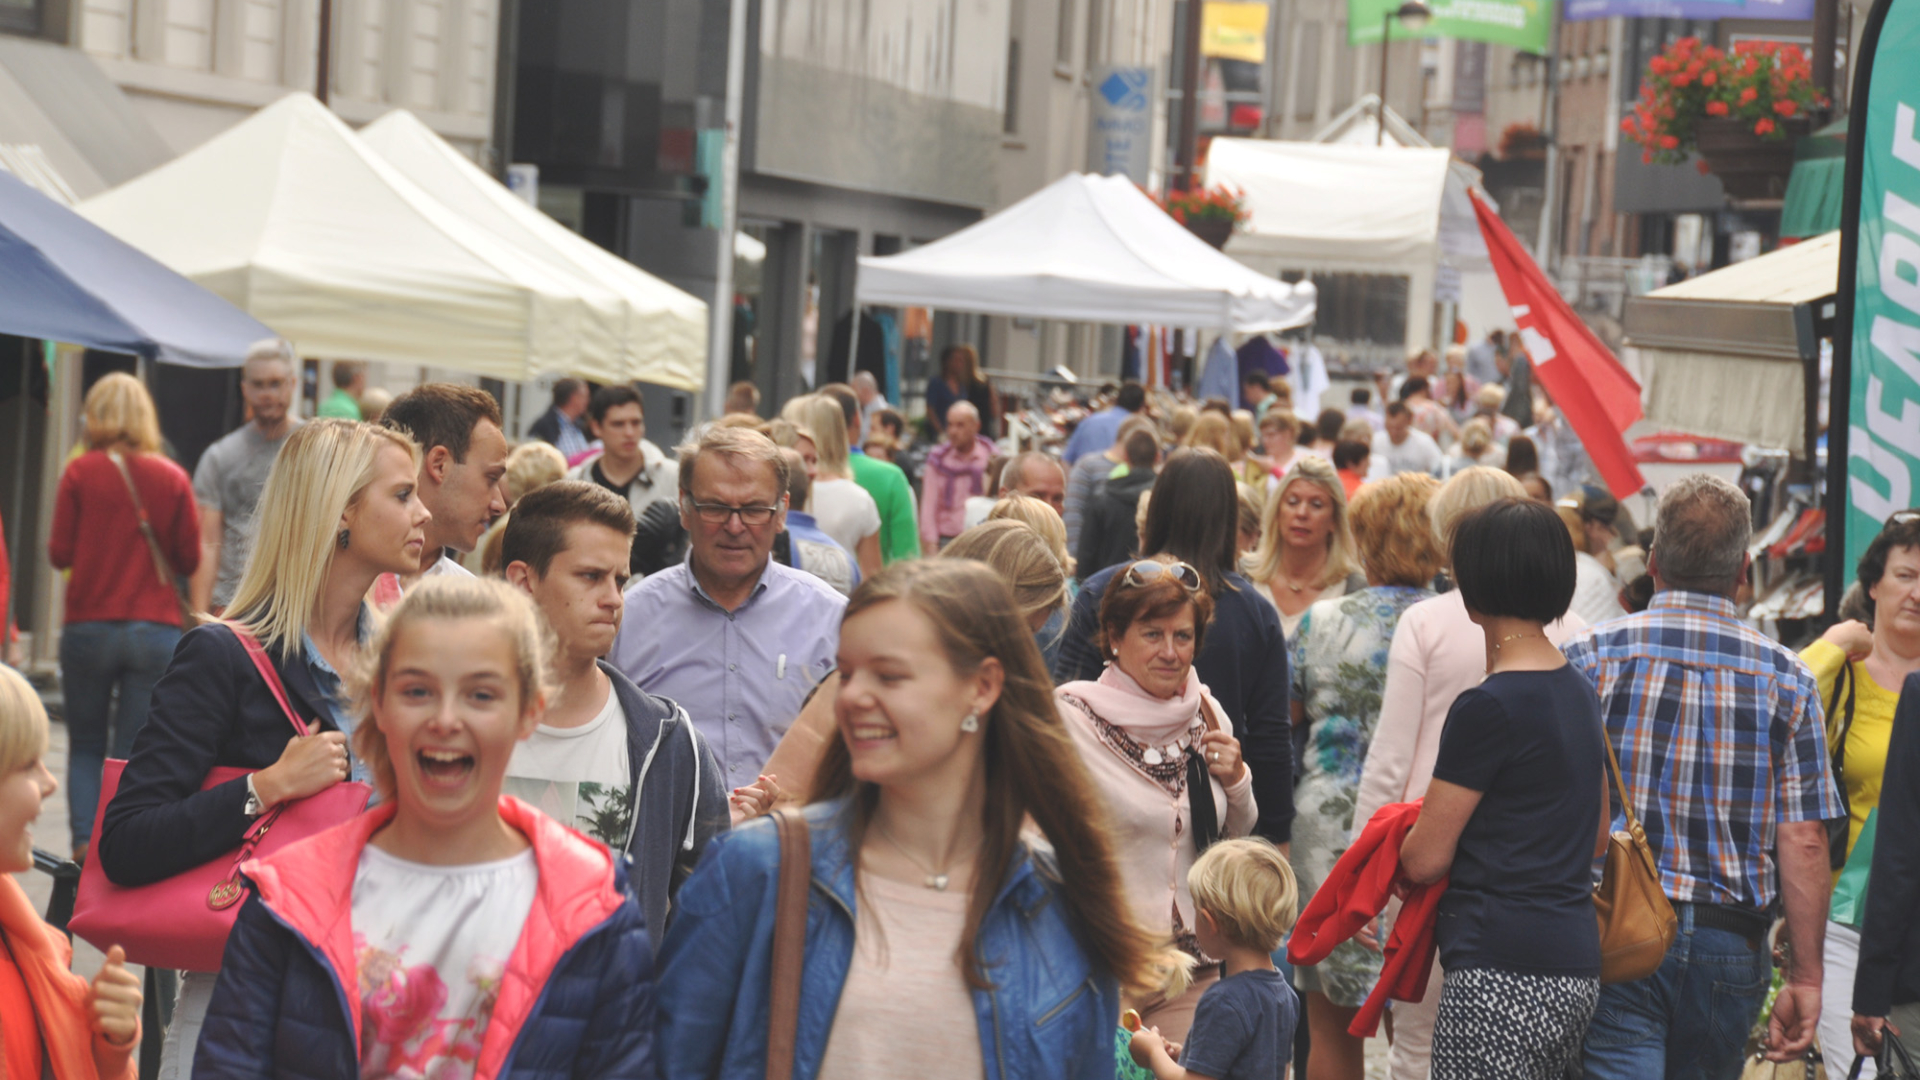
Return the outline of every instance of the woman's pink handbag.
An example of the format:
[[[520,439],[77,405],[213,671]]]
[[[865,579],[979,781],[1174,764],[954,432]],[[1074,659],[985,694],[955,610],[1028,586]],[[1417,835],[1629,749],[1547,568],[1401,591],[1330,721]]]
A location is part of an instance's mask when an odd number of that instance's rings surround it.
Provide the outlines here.
[[[115,944],[122,945],[130,962],[161,968],[206,972],[219,971],[224,947],[246,892],[238,869],[247,859],[266,856],[296,841],[342,823],[363,812],[372,794],[369,786],[344,780],[308,797],[280,804],[259,818],[233,852],[158,882],[136,887],[114,885],[101,869],[97,846],[85,863],[69,929],[103,951]],[[260,643],[238,625],[226,624],[243,646],[297,734],[306,737],[312,730],[292,709],[279,676]],[[103,822],[127,762],[108,759],[95,823]],[[201,791],[248,775],[256,770],[215,766],[203,781]]]

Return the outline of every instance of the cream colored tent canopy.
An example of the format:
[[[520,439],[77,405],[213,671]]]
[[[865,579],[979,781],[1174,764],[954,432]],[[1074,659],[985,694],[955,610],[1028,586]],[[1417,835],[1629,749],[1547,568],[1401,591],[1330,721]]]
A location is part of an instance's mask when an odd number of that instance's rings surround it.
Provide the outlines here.
[[[1638,371],[1644,390],[1645,418],[1661,426],[1699,436],[1729,439],[1806,456],[1808,347],[1796,329],[1796,308],[1812,305],[1814,320],[1824,320],[1837,290],[1840,233],[1836,231],[1630,299],[1625,313],[1627,364]]]
[[[410,112],[396,109],[360,131],[359,136],[393,167],[459,214],[503,241],[604,288],[610,302],[592,306],[588,327],[594,345],[573,372],[605,383],[636,379],[697,393],[705,386],[708,306],[704,301],[661,280],[577,234],[517,196],[461,154]]]
[[[618,344],[605,334],[604,312],[619,309],[620,296],[575,271],[513,246],[441,203],[375,153],[311,94],[290,94],[178,159],[81,204],[78,211],[121,239],[234,303],[292,341],[304,354],[444,367],[514,382],[552,373],[606,373],[619,359]]]

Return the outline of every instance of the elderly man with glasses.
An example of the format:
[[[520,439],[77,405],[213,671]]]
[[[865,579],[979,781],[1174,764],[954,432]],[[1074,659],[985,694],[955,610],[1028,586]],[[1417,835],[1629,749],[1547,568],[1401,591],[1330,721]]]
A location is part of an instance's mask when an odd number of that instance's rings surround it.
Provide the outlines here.
[[[710,428],[679,451],[679,516],[690,537],[688,559],[647,578],[625,594],[623,622],[610,652],[613,665],[646,692],[678,701],[718,756],[729,789],[750,785],[801,708],[808,691],[833,668],[845,598],[818,577],[774,562],[770,555],[787,513],[788,463],[771,439],[743,428]]]

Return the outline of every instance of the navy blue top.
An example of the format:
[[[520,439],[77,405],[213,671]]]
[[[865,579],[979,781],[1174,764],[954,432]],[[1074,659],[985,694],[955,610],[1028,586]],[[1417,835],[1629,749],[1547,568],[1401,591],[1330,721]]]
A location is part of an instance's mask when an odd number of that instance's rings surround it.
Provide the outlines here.
[[[1592,897],[1593,850],[1599,830],[1606,764],[1597,692],[1580,670],[1566,664],[1551,671],[1498,672],[1456,698],[1442,732],[1433,778],[1484,793],[1459,840],[1448,887],[1439,904],[1435,935],[1446,970],[1487,967],[1532,974],[1595,978],[1600,974],[1598,931]]]
[[[1186,1070],[1219,1080],[1273,1080],[1293,1057],[1292,1045],[1300,1007],[1294,992],[1277,970],[1243,972],[1220,980],[1200,997],[1179,1062]]]
[[[1292,728],[1289,707],[1290,680],[1287,647],[1277,609],[1256,592],[1251,583],[1237,573],[1226,573],[1215,601],[1214,614],[1193,665],[1201,681],[1220,704],[1250,770],[1259,815],[1253,832],[1277,844],[1289,842],[1294,814]],[[1105,665],[1094,641],[1098,628],[1098,612],[1107,585],[1125,564],[1102,570],[1085,580],[1071,607],[1068,627],[1051,667],[1055,683],[1098,679]]]

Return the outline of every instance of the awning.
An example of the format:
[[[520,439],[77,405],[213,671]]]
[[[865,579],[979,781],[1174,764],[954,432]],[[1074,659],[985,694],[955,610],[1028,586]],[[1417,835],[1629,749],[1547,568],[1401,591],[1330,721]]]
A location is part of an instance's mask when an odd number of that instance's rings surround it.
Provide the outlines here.
[[[0,332],[146,357],[152,360],[199,367],[240,366],[251,343],[274,336],[271,330],[214,294],[163,266],[7,172],[0,172]]]
[[[35,188],[67,205],[89,197],[156,167],[172,158],[167,145],[91,58],[80,50],[31,39],[0,34],[0,169],[14,173]]]
[[[1848,122],[1844,118],[1798,141],[1783,204],[1780,233],[1783,238],[1803,239],[1839,228],[1845,173],[1845,154]]]
[[[1628,300],[1625,315],[1626,342],[1645,388],[1646,419],[1661,426],[1703,436],[1732,439],[1805,456],[1807,362],[1819,352],[1815,326],[1831,318],[1831,301],[1837,290],[1840,233],[1833,232]]]

